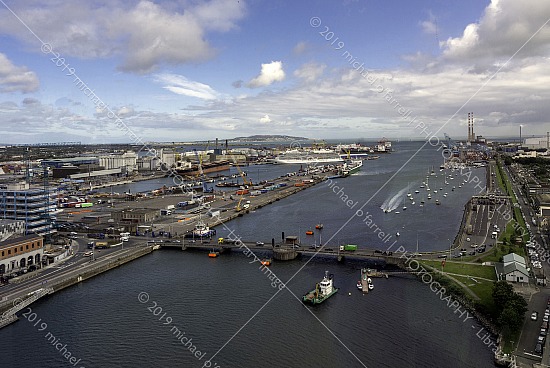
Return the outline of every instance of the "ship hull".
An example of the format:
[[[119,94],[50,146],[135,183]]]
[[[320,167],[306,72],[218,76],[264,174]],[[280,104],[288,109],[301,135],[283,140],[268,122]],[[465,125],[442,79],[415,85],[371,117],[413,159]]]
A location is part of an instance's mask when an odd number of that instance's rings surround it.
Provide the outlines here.
[[[314,305],[319,304],[323,302],[336,293],[339,289],[337,288],[333,288],[332,292],[324,296],[319,297],[315,298],[315,291],[317,290],[313,290],[309,292],[305,295],[303,297],[303,302],[306,303]]]

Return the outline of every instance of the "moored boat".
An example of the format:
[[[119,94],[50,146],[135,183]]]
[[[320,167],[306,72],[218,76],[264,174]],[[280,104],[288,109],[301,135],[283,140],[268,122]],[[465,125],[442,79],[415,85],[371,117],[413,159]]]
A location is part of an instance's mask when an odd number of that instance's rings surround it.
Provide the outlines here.
[[[339,289],[334,287],[333,282],[333,275],[329,275],[327,270],[323,279],[320,283],[316,283],[315,289],[309,292],[303,296],[303,302],[313,304],[320,304],[331,296],[335,294]]]

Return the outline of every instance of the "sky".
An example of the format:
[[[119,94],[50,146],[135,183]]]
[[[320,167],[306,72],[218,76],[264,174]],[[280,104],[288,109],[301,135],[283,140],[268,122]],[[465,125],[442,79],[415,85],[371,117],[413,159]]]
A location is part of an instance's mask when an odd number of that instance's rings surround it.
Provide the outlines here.
[[[523,137],[545,135],[550,129],[550,62],[550,2],[537,0],[415,0],[330,0],[293,1],[235,0],[111,1],[0,0],[0,144],[80,141],[84,143],[118,143],[137,141],[184,141],[222,139],[259,134],[279,134],[321,139],[401,139],[448,135],[459,140],[467,135],[467,113],[474,112],[476,133],[487,137],[518,136],[521,125]]]

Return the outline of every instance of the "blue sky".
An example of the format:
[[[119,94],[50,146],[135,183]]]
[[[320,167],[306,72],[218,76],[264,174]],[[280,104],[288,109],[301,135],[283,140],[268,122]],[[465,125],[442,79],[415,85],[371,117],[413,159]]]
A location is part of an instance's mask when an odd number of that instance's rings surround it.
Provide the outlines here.
[[[393,138],[424,137],[428,132],[460,138],[466,136],[466,114],[472,110],[476,117],[476,133],[488,136],[515,136],[521,123],[525,136],[545,133],[548,129],[548,100],[550,28],[541,26],[550,19],[550,3],[535,0],[449,1],[424,0],[418,1],[285,1],[271,2],[259,0],[83,1],[4,0],[0,10],[0,143],[76,141],[97,143],[130,142],[130,138],[88,97],[74,85],[73,80],[50,60],[54,55],[41,52],[41,43],[23,24],[53,48],[102,101],[124,121],[136,135],[147,141],[176,141],[230,138],[255,134],[282,134],[321,138]],[[342,56],[347,50],[377,80],[373,85]],[[317,17],[321,24],[310,25],[311,17]],[[398,111],[398,107],[409,112],[408,117]],[[390,93],[378,93],[377,86]]]

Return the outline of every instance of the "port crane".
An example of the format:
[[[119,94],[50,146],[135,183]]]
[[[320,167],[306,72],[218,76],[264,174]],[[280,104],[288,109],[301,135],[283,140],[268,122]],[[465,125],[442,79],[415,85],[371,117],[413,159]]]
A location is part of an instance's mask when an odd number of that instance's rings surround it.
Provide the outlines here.
[[[213,193],[213,188],[209,188],[207,185],[207,178],[203,171],[201,159],[196,149],[193,149],[194,152],[197,158],[198,162],[199,177],[201,178],[202,183],[202,187],[203,193]]]

